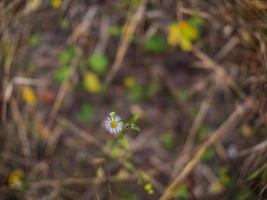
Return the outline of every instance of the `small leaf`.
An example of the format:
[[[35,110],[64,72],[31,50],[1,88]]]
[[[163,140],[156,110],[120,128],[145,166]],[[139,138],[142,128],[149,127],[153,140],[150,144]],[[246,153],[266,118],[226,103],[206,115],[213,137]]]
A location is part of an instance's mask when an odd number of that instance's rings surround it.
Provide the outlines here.
[[[200,30],[199,29],[203,26],[205,21],[204,20],[204,19],[196,15],[195,15],[191,17],[188,21],[189,24],[196,29]]]
[[[241,133],[243,137],[248,138],[250,138],[252,136],[253,132],[253,131],[250,125],[246,124],[242,125],[241,129]]]
[[[147,194],[153,194],[154,192],[154,191],[153,187],[151,183],[148,183],[144,185],[144,189],[149,193]]]
[[[89,72],[86,72],[84,76],[83,83],[83,85],[86,91],[93,93],[99,93],[101,91],[102,87],[101,83],[97,75],[93,73]]]
[[[102,75],[106,72],[108,64],[108,60],[106,56],[103,54],[94,54],[90,56],[88,60],[88,63],[91,69],[97,73],[97,74]]]
[[[190,90],[186,89],[182,90],[179,90],[179,91],[178,95],[180,99],[184,102],[186,102],[192,98],[194,93]]]
[[[131,88],[135,86],[137,82],[137,81],[133,76],[129,76],[124,79],[124,84],[126,88]]]
[[[168,35],[168,41],[169,45],[174,46],[175,46],[179,45],[183,51],[191,51],[192,47],[192,42],[199,38],[199,30],[195,27],[191,25],[188,21],[182,21],[178,23],[174,23],[169,26]]]
[[[155,34],[153,35],[144,41],[144,49],[149,52],[154,53],[163,53],[166,49],[166,43],[165,39],[162,35],[158,34]]]
[[[60,67],[62,68],[58,68],[55,72],[54,77],[56,81],[60,83],[62,82],[70,76],[70,68],[68,67]]]
[[[217,194],[221,193],[224,189],[224,186],[220,183],[221,182],[217,180],[217,181],[212,182],[209,186],[209,192],[212,194]]]
[[[30,38],[29,42],[31,46],[36,46],[40,41],[40,35],[36,33],[33,33]]]
[[[214,148],[208,148],[202,156],[202,158],[201,159],[205,161],[207,161],[213,158],[215,155],[216,154]]]
[[[111,26],[109,29],[109,33],[111,36],[119,38],[121,36],[121,32],[122,32],[120,27],[113,25],[115,26]]]
[[[174,135],[170,132],[166,132],[168,133],[164,133],[161,137],[161,140],[163,145],[167,150],[171,150],[175,147],[176,143],[176,141]]]
[[[77,119],[81,122],[87,122],[92,119],[95,113],[95,111],[94,107],[93,107],[90,105],[85,103],[83,104],[82,105],[78,113],[76,113],[76,115]]]
[[[136,84],[132,87],[128,89],[127,94],[127,98],[131,101],[138,101],[144,99],[145,95],[145,91],[143,87],[139,84],[138,83]]]
[[[141,130],[137,125],[133,124],[131,124],[131,129],[135,131],[140,132]]]
[[[188,199],[190,196],[189,190],[187,186],[185,185],[180,185],[175,191],[174,196],[180,198],[184,199]]]
[[[200,128],[197,135],[198,136],[198,140],[201,142],[207,139],[211,133],[212,131],[213,130],[209,127],[203,124]]]
[[[62,2],[62,0],[51,0],[51,4],[53,8],[59,8],[61,6]]]
[[[15,170],[11,172],[8,179],[8,184],[11,189],[15,189],[21,191],[25,191],[27,189],[27,185],[24,179],[24,175],[22,171],[20,170]]]
[[[155,96],[158,92],[160,88],[160,85],[158,81],[151,81],[148,85],[146,91],[146,95],[147,97],[151,97]]]
[[[29,87],[24,87],[22,91],[22,97],[25,102],[30,105],[33,106],[36,104],[36,97],[34,91]]]
[[[234,195],[234,200],[252,200],[256,199],[256,195],[253,194],[253,192],[247,189],[243,189],[242,191],[236,193],[235,197]]]
[[[68,48],[66,49],[60,53],[59,58],[60,63],[65,66],[68,65],[69,65],[76,53],[76,52],[75,48]]]
[[[97,169],[96,176],[100,178],[104,177],[105,173],[103,168],[101,167],[100,167]]]
[[[130,146],[128,140],[127,141],[126,137],[121,137],[118,141],[118,142],[124,149],[129,150],[130,148]]]

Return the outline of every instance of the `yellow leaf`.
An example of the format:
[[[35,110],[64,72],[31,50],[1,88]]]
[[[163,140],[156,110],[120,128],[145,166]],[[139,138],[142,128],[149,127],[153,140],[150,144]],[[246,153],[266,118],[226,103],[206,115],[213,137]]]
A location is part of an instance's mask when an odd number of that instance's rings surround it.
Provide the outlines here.
[[[213,194],[217,194],[222,192],[224,188],[222,184],[221,185],[220,181],[216,181],[212,182],[209,186],[209,192]]]
[[[181,37],[180,45],[181,49],[185,51],[191,51],[192,49],[192,44],[189,40],[182,38]]]
[[[171,24],[168,29],[168,41],[169,45],[174,46],[175,46],[179,45],[183,51],[190,51],[192,48],[192,42],[196,40],[199,36],[199,33],[197,29],[189,24],[187,21],[181,21],[183,22],[175,23]]]
[[[179,27],[179,25],[175,23],[176,24],[171,24],[168,28],[168,41],[169,45],[173,46],[177,46],[178,45],[180,41],[181,35]]]
[[[84,77],[83,84],[84,87],[88,92],[97,93],[101,91],[102,86],[98,76],[95,74],[90,72],[86,72]]]
[[[129,88],[133,87],[136,83],[136,79],[134,77],[130,76],[129,76],[125,78],[124,81],[124,85],[128,88]]]
[[[62,0],[51,0],[51,4],[53,8],[59,8],[61,6],[62,2]]]
[[[23,183],[23,172],[20,170],[16,170],[12,171],[8,179],[8,183],[9,187],[15,189],[15,188],[17,189],[21,187]]]
[[[33,106],[36,104],[36,97],[33,90],[29,87],[24,87],[22,91],[22,97],[24,101],[28,104],[29,104]]]
[[[245,125],[242,125],[241,129],[241,133],[243,137],[248,138],[252,136],[253,131],[251,127],[247,124],[243,124]]]

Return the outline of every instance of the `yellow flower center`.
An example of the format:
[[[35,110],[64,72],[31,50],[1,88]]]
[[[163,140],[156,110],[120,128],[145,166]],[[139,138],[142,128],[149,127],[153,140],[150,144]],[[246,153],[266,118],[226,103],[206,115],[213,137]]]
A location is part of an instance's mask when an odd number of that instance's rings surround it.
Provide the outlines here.
[[[118,122],[116,121],[111,121],[110,124],[111,128],[117,128],[118,126]]]

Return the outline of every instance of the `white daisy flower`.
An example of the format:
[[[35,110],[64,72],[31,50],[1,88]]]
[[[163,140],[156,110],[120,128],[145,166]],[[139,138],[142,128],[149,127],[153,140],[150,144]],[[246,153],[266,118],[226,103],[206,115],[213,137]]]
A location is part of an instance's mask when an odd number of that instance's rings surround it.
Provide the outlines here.
[[[121,119],[118,115],[114,114],[116,115],[108,115],[105,120],[105,127],[110,133],[115,135],[121,132],[123,128],[123,123]]]

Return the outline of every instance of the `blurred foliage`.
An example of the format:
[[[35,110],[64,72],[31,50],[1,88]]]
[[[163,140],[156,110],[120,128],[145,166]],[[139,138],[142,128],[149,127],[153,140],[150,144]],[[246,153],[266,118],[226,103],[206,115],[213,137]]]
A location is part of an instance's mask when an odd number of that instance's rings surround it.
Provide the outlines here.
[[[166,51],[167,46],[166,42],[165,37],[158,33],[157,33],[153,35],[148,38],[144,41],[144,49],[148,52],[159,54],[160,53],[164,53],[162,52]]]
[[[119,26],[113,25],[114,26],[110,26],[109,29],[109,34],[114,37],[119,38],[121,35],[121,28]]]
[[[37,98],[33,90],[29,87],[25,86],[24,88],[23,86],[22,93],[22,97],[25,102],[30,105],[33,106],[36,104],[37,100]]]
[[[165,149],[169,150],[169,151],[174,149],[175,145],[176,145],[176,141],[173,133],[171,132],[168,132],[164,133],[161,137],[161,141]]]
[[[95,72],[100,75],[102,75],[106,72],[107,68],[109,61],[108,63],[108,59],[104,54],[96,53],[92,55],[88,58],[87,62],[90,68]]]
[[[124,84],[127,89],[127,98],[131,101],[141,101],[146,99],[147,98],[152,97],[156,95],[160,89],[160,85],[158,81],[154,80],[150,81],[147,85],[143,85],[138,82],[136,78],[132,76],[129,76],[124,79]]]
[[[32,34],[29,40],[30,45],[34,47],[35,46],[39,44],[41,38],[39,34],[37,33],[32,33]]]
[[[184,199],[189,199],[190,195],[189,189],[188,189],[187,185],[182,184],[182,185],[179,186],[174,192],[174,197]]]
[[[154,191],[153,187],[151,183],[148,183],[144,185],[144,189],[146,190],[148,194],[153,194],[154,192]]]
[[[210,148],[206,149],[205,153],[203,154],[201,158],[203,161],[207,161],[212,159],[216,154],[214,147],[208,147]]]
[[[82,123],[87,122],[92,119],[95,114],[96,111],[94,107],[86,103],[83,103],[80,108],[80,110],[76,113],[76,117],[80,123],[81,121]]]
[[[179,90],[178,94],[180,100],[181,98],[181,101],[186,102],[192,98],[194,93],[192,93],[194,92],[188,89],[182,89],[180,90]]]
[[[253,193],[253,192],[246,188],[245,187],[242,191],[238,192],[237,191],[234,197],[234,200],[252,200],[256,199],[256,197]]]
[[[212,129],[206,125],[202,124],[202,125],[199,130],[197,136],[198,141],[201,142],[202,142],[207,139],[212,132]]]
[[[98,76],[94,73],[90,72],[86,72],[85,74],[84,72],[83,82],[83,86],[85,90],[91,93],[97,93],[101,92],[102,88],[102,85]]]
[[[18,169],[19,170],[15,170],[10,173],[8,180],[8,184],[11,189],[15,189],[21,191],[22,191],[22,192],[27,190],[27,186],[26,182],[24,178],[24,174],[22,170]]]
[[[234,180],[233,181],[233,176],[230,176],[230,174],[229,167],[227,166],[223,166],[216,170],[216,173],[218,177],[220,182],[224,187],[228,187],[232,184]]]
[[[252,136],[253,130],[251,126],[247,124],[243,124],[241,127],[241,135],[246,138],[250,138]]]
[[[59,8],[62,4],[62,0],[51,0],[51,4],[53,8]]]
[[[70,65],[71,62],[74,57],[75,57],[76,53],[76,49],[72,47],[68,47],[70,48],[67,48],[59,54],[59,59],[60,63],[64,66],[66,66]]]
[[[138,196],[137,194],[129,192],[125,189],[119,190],[121,191],[120,193],[120,197],[119,195],[118,200],[141,200]]]
[[[196,16],[193,16],[195,17],[191,17],[188,21],[182,21],[178,23],[174,23],[170,25],[169,24],[168,33],[168,41],[169,45],[174,46],[175,46],[179,45],[183,51],[191,51],[192,49],[192,43],[198,39],[200,34],[200,29],[203,24],[203,20],[200,18]]]
[[[57,69],[56,70],[54,74],[54,77],[57,82],[61,83],[69,77],[71,72],[69,67],[68,66],[64,66],[66,67],[62,67]]]

